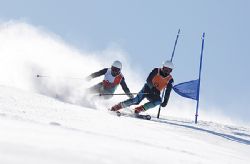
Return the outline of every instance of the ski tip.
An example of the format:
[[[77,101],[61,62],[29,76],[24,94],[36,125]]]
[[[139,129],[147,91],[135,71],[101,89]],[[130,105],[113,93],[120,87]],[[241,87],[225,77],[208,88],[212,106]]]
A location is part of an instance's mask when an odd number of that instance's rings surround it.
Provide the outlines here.
[[[147,115],[147,120],[151,120],[151,116],[149,115]]]
[[[108,108],[108,111],[112,114],[116,114],[114,115],[121,116],[122,114],[122,113],[118,111],[112,111],[112,110]]]
[[[120,117],[121,116],[121,112],[117,111],[116,110],[116,115]]]
[[[149,115],[144,115],[136,114],[135,117],[138,118],[147,120],[151,120],[151,116]]]

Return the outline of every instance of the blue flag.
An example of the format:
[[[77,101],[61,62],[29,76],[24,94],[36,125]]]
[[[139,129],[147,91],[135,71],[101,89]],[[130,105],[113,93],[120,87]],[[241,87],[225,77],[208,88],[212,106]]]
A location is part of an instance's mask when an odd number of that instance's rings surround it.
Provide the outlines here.
[[[176,93],[184,97],[196,100],[198,100],[198,86],[199,80],[192,80],[192,81],[181,83],[174,86],[173,88]]]

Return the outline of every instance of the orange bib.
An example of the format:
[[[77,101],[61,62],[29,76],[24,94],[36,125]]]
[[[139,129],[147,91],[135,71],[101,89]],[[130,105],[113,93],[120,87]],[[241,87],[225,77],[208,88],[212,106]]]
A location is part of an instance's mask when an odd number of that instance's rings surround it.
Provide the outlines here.
[[[158,71],[157,75],[155,75],[155,76],[152,80],[153,87],[154,86],[160,91],[161,91],[167,86],[169,82],[172,78],[172,77],[171,75],[166,76],[168,77],[162,77],[159,72],[160,70],[159,68]]]
[[[105,75],[104,78],[103,82],[103,86],[106,88],[111,88],[115,87],[120,84],[121,80],[122,80],[123,76],[121,73],[118,75],[114,77],[113,77],[111,73],[111,69],[108,69],[108,70]]]

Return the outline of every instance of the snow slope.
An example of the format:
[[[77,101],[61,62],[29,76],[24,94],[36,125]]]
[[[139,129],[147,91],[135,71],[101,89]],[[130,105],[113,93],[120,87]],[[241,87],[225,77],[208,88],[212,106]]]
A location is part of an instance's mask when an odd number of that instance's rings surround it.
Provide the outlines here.
[[[154,118],[150,121],[126,117],[118,117],[110,114],[103,110],[96,110],[68,104],[49,97],[26,91],[10,87],[0,86],[0,163],[4,164],[23,163],[27,164],[40,163],[61,163],[121,163],[191,163],[238,163],[245,164],[249,163],[250,145],[250,128],[232,126],[200,121],[198,125],[194,125],[193,121],[166,117],[159,119]]]
[[[123,72],[126,76],[126,80],[132,92],[136,92],[143,84],[145,77],[140,77],[125,58],[126,54],[117,50],[107,50],[100,52],[81,52],[63,42],[59,37],[44,30],[25,23],[12,21],[0,24],[0,156],[0,164],[22,164],[44,163],[48,164],[103,163],[107,164],[118,163],[186,163],[242,163],[249,163],[250,145],[250,131],[248,127],[233,126],[228,124],[218,124],[211,120],[223,121],[226,117],[205,113],[200,112],[199,124],[195,125],[190,119],[194,119],[193,104],[187,103],[182,99],[175,99],[170,101],[166,110],[163,109],[161,119],[155,119],[156,110],[148,111],[153,115],[153,119],[149,121],[126,117],[117,117],[107,112],[106,108],[126,98],[124,97],[115,97],[108,101],[97,100],[93,105],[87,98],[83,90],[101,79],[95,79],[91,83],[87,83],[82,79],[92,72],[110,65],[114,58],[123,61],[124,67]],[[46,75],[50,78],[37,78],[36,74]],[[187,119],[171,117],[172,116],[182,116]],[[211,121],[202,121],[206,116]],[[94,105],[96,109],[87,108]]]
[[[64,41],[60,37],[41,27],[34,26],[24,22],[14,21],[0,22],[0,85],[4,85],[21,89],[35,93],[41,94],[59,99],[64,102],[86,106],[87,101],[83,101],[85,88],[95,84],[102,80],[102,77],[94,79],[90,82],[86,82],[82,79],[91,73],[110,66],[114,59],[122,61],[123,65],[122,71],[126,79],[127,84],[132,92],[138,92],[144,84],[146,77],[142,77],[142,73],[136,69],[136,65],[128,59],[126,52],[118,48],[109,48],[102,50],[90,51],[78,50]],[[176,116],[190,119],[194,119],[195,108],[196,104],[195,101],[182,98],[172,92],[167,108],[168,109],[167,116]],[[212,104],[208,106],[203,105],[204,101],[202,98],[199,113],[199,120],[217,121],[225,123],[237,123],[241,121],[227,116],[224,114],[225,109],[221,110]],[[109,100],[107,107],[127,98],[126,96],[117,96]],[[48,76],[44,78],[37,78],[36,74]],[[117,93],[122,93],[121,87],[118,87]],[[174,75],[175,78],[182,75]],[[150,72],[152,68],[147,68]]]

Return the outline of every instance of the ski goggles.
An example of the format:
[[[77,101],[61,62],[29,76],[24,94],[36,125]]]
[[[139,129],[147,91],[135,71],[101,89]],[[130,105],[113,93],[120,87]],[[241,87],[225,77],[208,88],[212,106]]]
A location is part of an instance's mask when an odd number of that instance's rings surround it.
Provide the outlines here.
[[[119,74],[121,70],[120,69],[115,67],[111,67],[111,71],[116,74]]]
[[[163,67],[162,70],[164,73],[168,73],[172,72],[172,69],[167,67]]]

